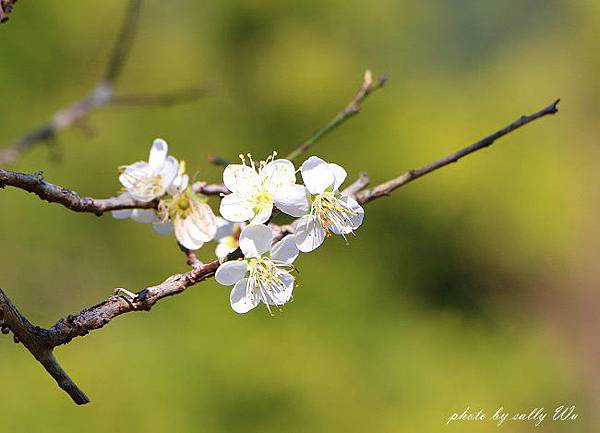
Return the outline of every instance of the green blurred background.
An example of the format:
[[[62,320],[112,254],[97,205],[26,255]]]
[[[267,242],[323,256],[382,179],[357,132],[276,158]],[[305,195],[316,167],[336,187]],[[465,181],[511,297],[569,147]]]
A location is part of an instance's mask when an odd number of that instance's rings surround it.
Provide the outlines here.
[[[200,179],[219,182],[222,169],[206,162],[209,153],[233,159],[241,152],[284,154],[343,107],[356,91],[366,67],[390,75],[389,85],[366,101],[362,113],[316,145],[314,153],[347,167],[351,179],[365,169],[376,183],[449,153],[561,97],[560,114],[525,127],[491,147],[368,205],[366,220],[348,248],[338,237],[299,261],[299,284],[293,303],[271,318],[263,307],[241,317],[229,309],[229,289],[210,280],[156,306],[151,313],[130,314],[56,352],[63,365],[94,402],[77,408],[22,347],[0,339],[1,432],[269,432],[385,432],[496,431],[494,423],[445,425],[447,417],[466,408],[528,412],[535,408],[575,404],[580,415],[575,423],[508,423],[503,431],[589,432],[600,423],[600,353],[597,341],[600,273],[594,263],[598,249],[598,127],[600,3],[591,1],[406,1],[181,1],[149,1],[143,6],[141,27],[117,90],[123,93],[166,91],[209,80],[219,83],[212,97],[176,107],[104,108],[90,115],[91,136],[76,128],[27,154],[13,169],[28,172],[44,169],[46,179],[90,196],[105,197],[117,193],[117,166],[145,158],[153,138],[161,136]],[[116,286],[139,290],[187,268],[173,238],[154,235],[148,226],[70,212],[9,187],[0,192],[0,285],[33,321],[44,326],[109,296]],[[19,1],[8,23],[0,27],[0,139],[4,147],[48,118],[55,110],[81,97],[99,80],[120,25],[125,1]],[[213,253],[213,243],[202,250],[204,260]]]

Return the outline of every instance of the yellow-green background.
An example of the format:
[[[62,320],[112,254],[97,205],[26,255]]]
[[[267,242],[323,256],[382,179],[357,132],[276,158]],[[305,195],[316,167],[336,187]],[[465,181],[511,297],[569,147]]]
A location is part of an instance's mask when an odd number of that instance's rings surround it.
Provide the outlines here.
[[[316,145],[314,153],[345,166],[352,178],[365,169],[376,183],[449,153],[561,97],[560,114],[534,123],[469,158],[368,205],[365,222],[348,248],[338,237],[297,261],[300,271],[294,302],[271,318],[263,307],[241,317],[229,309],[229,289],[209,280],[157,305],[151,313],[130,314],[56,351],[65,368],[94,401],[86,407],[76,407],[22,347],[0,338],[0,432],[376,432],[498,431],[492,423],[444,425],[448,416],[467,407],[493,412],[500,406],[511,412],[575,404],[580,415],[575,423],[509,423],[501,431],[588,432],[597,427],[600,385],[597,331],[600,327],[598,293],[598,152],[600,5],[593,1],[431,0],[421,1],[194,1],[146,2],[139,34],[116,90],[122,93],[166,91],[205,81],[218,82],[214,95],[195,103],[166,108],[103,108],[89,116],[93,136],[74,128],[27,154],[14,168],[27,173],[43,169],[47,180],[98,198],[118,192],[117,166],[145,158],[153,137],[163,137],[199,180],[220,181],[221,168],[207,164],[208,153],[234,159],[241,151],[264,157],[275,148],[282,155],[324,123],[352,97],[367,67],[390,74],[389,86],[366,101],[362,113]],[[0,192],[0,285],[33,321],[43,326],[109,296],[116,286],[139,290],[187,268],[173,238],[155,236],[147,225],[70,212],[8,187]],[[100,77],[120,24],[125,1],[21,1],[0,31],[0,143],[8,145],[62,106],[84,95]],[[207,260],[214,247],[211,243],[201,251]]]

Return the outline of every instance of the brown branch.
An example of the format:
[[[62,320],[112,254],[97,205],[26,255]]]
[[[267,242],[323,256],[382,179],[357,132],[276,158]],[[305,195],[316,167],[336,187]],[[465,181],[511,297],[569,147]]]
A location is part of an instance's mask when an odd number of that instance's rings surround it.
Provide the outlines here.
[[[142,0],[129,0],[127,10],[121,26],[120,32],[110,56],[103,79],[92,90],[89,95],[56,112],[48,122],[30,132],[26,133],[12,145],[0,151],[0,166],[7,166],[15,163],[29,150],[40,143],[47,142],[58,135],[62,131],[76,125],[83,125],[86,118],[94,109],[111,104],[146,106],[179,104],[199,99],[208,93],[208,86],[182,89],[170,93],[139,95],[125,95],[121,96],[113,94],[113,85],[120,75],[123,69],[139,27],[139,19]]]
[[[147,202],[139,202],[127,196],[122,196],[99,199],[88,197],[82,197],[76,192],[43,180],[43,173],[28,174],[4,170],[0,169],[0,189],[9,186],[27,191],[50,203],[58,203],[73,211],[85,213],[92,213],[99,215],[109,211],[125,209],[155,209],[158,205],[158,200]],[[194,191],[205,195],[217,195],[230,192],[222,184],[207,184],[203,182],[198,182],[193,185]]]
[[[194,251],[187,248],[180,243],[178,242],[177,244],[179,248],[184,254],[186,257],[186,261],[189,266],[193,267],[197,267],[203,265],[202,261],[198,259]]]
[[[519,128],[547,115],[552,115],[558,112],[557,105],[561,99],[558,99],[547,107],[530,115],[524,115],[507,126],[486,137],[481,140],[443,158],[417,169],[410,170],[396,178],[392,179],[373,188],[362,191],[356,194],[357,201],[360,203],[365,203],[383,196],[388,196],[392,191],[436,170],[456,162],[462,158],[472,153],[492,145],[496,140],[510,133]]]
[[[335,129],[347,120],[360,112],[362,102],[374,91],[383,87],[387,80],[387,76],[381,75],[377,81],[373,81],[371,70],[367,70],[364,75],[363,81],[357,93],[347,106],[339,113],[326,125],[317,131],[286,156],[286,159],[293,160],[309,149],[315,142]]]
[[[53,347],[48,331],[32,325],[17,309],[4,292],[0,288],[0,320],[4,333],[7,329],[13,332],[15,342],[21,342],[29,351],[43,366],[46,370],[56,381],[60,388],[64,390],[73,400],[76,404],[81,405],[89,402],[88,398],[83,391],[81,391],[62,368],[54,356],[53,351]]]

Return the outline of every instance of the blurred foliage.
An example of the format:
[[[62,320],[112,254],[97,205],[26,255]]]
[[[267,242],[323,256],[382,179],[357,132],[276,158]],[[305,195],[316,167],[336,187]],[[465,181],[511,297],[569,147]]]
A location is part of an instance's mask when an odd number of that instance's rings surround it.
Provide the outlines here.
[[[47,179],[93,197],[112,196],[118,189],[116,166],[145,158],[152,139],[160,135],[202,180],[219,181],[221,169],[207,164],[209,153],[233,160],[242,151],[264,156],[276,148],[282,155],[328,120],[352,97],[367,66],[390,75],[389,84],[365,103],[362,113],[314,147],[317,154],[346,166],[351,178],[364,169],[378,182],[475,141],[518,117],[563,96],[560,115],[534,123],[491,147],[367,206],[367,220],[348,248],[338,238],[299,260],[300,284],[293,303],[271,318],[262,308],[242,317],[230,311],[227,289],[210,280],[173,299],[162,302],[149,314],[133,314],[56,351],[64,366],[94,402],[77,409],[21,347],[2,340],[0,366],[2,432],[126,431],[131,432],[440,432],[451,413],[470,408],[521,410],[577,403],[584,413],[576,424],[544,423],[543,431],[583,431],[590,426],[581,360],[567,340],[537,314],[540,296],[569,296],[576,288],[569,284],[596,224],[597,186],[587,181],[596,173],[600,59],[597,48],[600,8],[597,2],[535,1],[319,1],[287,2],[250,0],[199,2],[178,0],[170,2],[149,1],[144,5],[141,28],[118,89],[125,93],[167,91],[205,80],[219,81],[215,95],[195,103],[165,108],[103,108],[91,116],[92,137],[75,128],[28,154],[15,168],[29,173],[43,168]],[[173,238],[155,236],[146,225],[72,213],[11,188],[0,191],[0,284],[31,319],[43,325],[105,298],[118,286],[138,290],[186,268]],[[124,1],[53,2],[21,2],[2,28],[0,74],[1,143],[6,146],[60,107],[83,95],[101,76],[123,12]],[[493,424],[448,426],[453,431],[497,431]],[[532,424],[509,424],[503,431],[534,431]],[[212,245],[201,253],[208,260]]]

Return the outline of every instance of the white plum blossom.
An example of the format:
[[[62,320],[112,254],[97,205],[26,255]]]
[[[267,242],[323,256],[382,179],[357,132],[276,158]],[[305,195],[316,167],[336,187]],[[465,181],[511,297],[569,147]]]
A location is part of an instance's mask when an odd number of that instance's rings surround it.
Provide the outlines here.
[[[178,173],[179,167],[178,161],[172,156],[168,156],[168,145],[163,139],[155,139],[152,145],[148,162],[144,161],[139,161],[129,165],[121,167],[122,172],[118,179],[126,190],[135,200],[143,202],[149,202],[164,195],[170,188]]]
[[[186,248],[192,250],[197,250],[205,243],[213,239],[217,230],[216,218],[211,208],[206,202],[206,198],[193,192],[189,184],[189,178],[185,171],[185,164],[182,160],[180,171],[167,191],[171,195],[162,200],[159,206],[160,219],[155,222],[153,227],[159,234],[168,234],[173,228],[178,242]]]
[[[258,224],[266,222],[271,216],[274,200],[274,196],[281,187],[295,184],[296,179],[294,166],[290,161],[283,159],[275,159],[276,151],[266,161],[262,161],[256,166],[250,155],[248,165],[243,155],[239,155],[243,164],[231,164],[226,167],[223,174],[224,183],[231,193],[223,197],[220,206],[220,213],[226,219],[232,222],[241,222],[248,221],[252,224]]]
[[[300,169],[305,186],[295,185],[288,185],[278,190],[275,199],[275,205],[284,212],[295,217],[300,217],[297,223],[295,240],[300,251],[305,252],[312,251],[321,245],[326,237],[332,233],[342,235],[346,240],[346,235],[354,232],[362,223],[364,216],[364,210],[353,198],[339,192],[339,188],[348,174],[340,165],[326,162],[315,156],[311,156],[302,165]]]
[[[271,306],[279,307],[291,300],[295,279],[288,270],[293,269],[292,264],[299,253],[293,235],[288,235],[272,246],[273,236],[271,229],[263,224],[246,226],[240,234],[239,245],[244,255],[244,260],[229,261],[222,263],[216,272],[215,277],[220,284],[234,286],[230,295],[230,302],[234,311],[241,314],[249,311],[254,308],[262,301],[271,313]]]
[[[243,223],[233,223],[222,218],[218,217],[216,218],[217,230],[214,239],[218,244],[215,250],[215,254],[219,259],[223,259],[230,253],[236,250],[239,245],[239,239],[241,232],[247,225]]]

